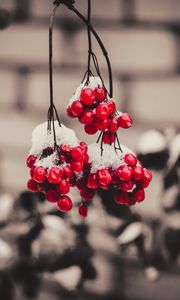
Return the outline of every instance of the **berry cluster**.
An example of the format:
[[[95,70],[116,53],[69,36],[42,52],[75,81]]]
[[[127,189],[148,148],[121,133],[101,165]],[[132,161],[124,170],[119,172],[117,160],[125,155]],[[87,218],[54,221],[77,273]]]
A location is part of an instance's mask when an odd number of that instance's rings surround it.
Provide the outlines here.
[[[121,163],[117,168],[109,167],[99,169],[95,172],[91,173],[92,166],[90,162],[86,165],[84,176],[75,184],[80,189],[80,194],[85,201],[91,201],[96,192],[99,188],[106,190],[112,190],[114,201],[118,204],[123,204],[129,206],[133,205],[138,202],[142,202],[145,198],[144,190],[150,183],[152,179],[152,175],[150,171],[145,168],[143,168],[141,164],[137,159],[135,155],[131,153],[126,153],[123,157]]]
[[[67,194],[69,193],[71,185],[73,187],[76,180],[77,173],[82,171],[89,158],[87,152],[87,146],[84,142],[80,142],[78,146],[72,147],[66,144],[57,146],[55,150],[51,147],[48,147],[42,151],[42,152],[38,157],[32,154],[28,156],[26,164],[29,169],[30,167],[30,174],[31,178],[27,184],[28,189],[34,192],[40,191],[45,193],[46,197],[48,201],[53,203],[57,203],[58,207],[61,212],[67,212],[71,210],[73,205],[71,198]],[[48,168],[44,161],[53,156],[53,165]],[[79,209],[81,215],[85,213],[82,204]]]
[[[113,142],[115,138],[115,134],[120,127],[126,129],[132,126],[132,120],[131,116],[126,113],[119,113],[116,109],[116,105],[114,101],[108,97],[105,88],[98,85],[97,87],[93,88],[87,87],[83,87],[81,91],[78,99],[74,100],[74,96],[72,103],[68,106],[67,111],[67,115],[72,118],[78,118],[81,123],[84,124],[84,129],[87,134],[95,134],[99,130],[104,132],[103,141],[104,143],[109,144]]]

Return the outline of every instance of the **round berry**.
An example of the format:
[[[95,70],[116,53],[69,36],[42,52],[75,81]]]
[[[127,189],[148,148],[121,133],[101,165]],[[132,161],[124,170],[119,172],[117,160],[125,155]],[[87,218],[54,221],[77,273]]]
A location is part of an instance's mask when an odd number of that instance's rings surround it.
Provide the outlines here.
[[[89,188],[96,189],[98,187],[98,183],[96,173],[92,174],[91,173],[88,177],[87,187]]]
[[[123,191],[128,191],[132,189],[134,185],[134,182],[131,180],[127,180],[129,181],[121,181],[119,185],[119,188]]]
[[[32,168],[33,167],[35,162],[36,162],[36,156],[32,155],[30,155],[27,157],[26,164],[28,168]]]
[[[82,103],[78,100],[77,100],[72,103],[70,109],[71,107],[71,111],[74,116],[79,117],[83,112],[83,107]]]
[[[95,134],[98,130],[93,124],[89,125],[85,125],[84,128],[86,133],[91,135]]]
[[[95,122],[94,120],[94,124],[98,130],[100,130],[105,131],[103,130],[107,129],[109,122],[109,120],[107,119],[100,119],[96,117]]]
[[[80,216],[85,217],[87,217],[88,211],[88,209],[86,205],[85,204],[81,204],[79,207],[79,212]]]
[[[27,188],[32,192],[38,192],[39,190],[37,182],[32,179],[30,179],[27,183]]]
[[[36,182],[41,183],[45,181],[46,177],[46,170],[41,166],[37,166],[39,167],[35,167],[33,174],[33,178]]]
[[[125,113],[118,118],[119,122],[119,126],[122,128],[127,129],[132,126],[132,118],[129,114]]]
[[[66,162],[67,160],[67,158],[65,154],[58,154],[59,160],[60,158],[60,163],[62,164]]]
[[[124,191],[116,191],[114,195],[114,200],[117,204],[126,205],[127,205],[129,199],[128,192]]]
[[[71,162],[71,166],[74,172],[75,171],[76,172],[80,172],[83,168],[84,164],[82,160],[80,161],[73,161]]]
[[[143,179],[138,181],[137,181],[136,185],[137,184],[139,188],[143,188],[143,189],[148,187],[150,183],[150,181],[148,180]]]
[[[85,142],[81,141],[80,144],[80,145],[84,150],[85,154],[87,152],[88,148],[87,144]]]
[[[143,179],[150,182],[152,179],[152,173],[148,170],[145,168],[143,169],[144,173],[143,171],[144,175],[143,173]]]
[[[59,183],[62,178],[63,171],[61,171],[63,170],[57,167],[53,167],[49,170],[48,177],[48,181],[53,184],[55,184]]]
[[[117,132],[118,128],[119,128],[119,124],[117,118],[113,117],[113,118],[109,120],[109,124],[108,128],[109,132],[113,132],[113,133]]]
[[[116,110],[116,105],[114,101],[113,100],[110,100],[106,101],[106,103],[108,106],[110,114],[113,114]]]
[[[110,173],[108,169],[100,169],[102,170],[98,170],[97,174],[97,178],[100,185],[105,186],[109,184],[112,180],[111,174]]]
[[[86,152],[83,158],[83,160],[84,164],[88,163],[89,159],[89,156]]]
[[[99,87],[95,89],[95,97],[97,102],[100,103],[104,101],[106,97],[106,92],[104,88],[101,88]]]
[[[130,167],[126,166],[120,166],[118,169],[118,175],[120,179],[120,180],[125,181],[127,181],[131,179],[132,175],[132,169]]]
[[[58,201],[57,204],[60,211],[65,213],[70,211],[72,209],[73,205],[70,197],[66,195],[62,196]]]
[[[72,175],[73,171],[72,172],[72,167],[70,165],[66,165],[63,169],[63,178],[66,179],[70,179]]]
[[[34,169],[36,168],[34,165],[32,168],[31,166],[30,173],[31,178],[33,178]]]
[[[142,167],[138,166],[136,166],[133,170],[133,179],[136,181],[141,180],[143,178],[144,172]]]
[[[145,193],[143,189],[138,189],[136,188],[133,192],[133,198],[134,198],[136,202],[142,202],[145,198]]]
[[[53,203],[58,201],[59,197],[58,193],[54,190],[53,189],[49,189],[46,193],[46,197],[48,201]]]
[[[117,170],[114,170],[111,175],[112,177],[112,183],[113,185],[117,185],[119,182],[119,178]]]
[[[76,118],[76,116],[72,113],[70,105],[66,110],[67,115],[72,118]]]
[[[94,119],[94,115],[93,111],[89,110],[88,110],[86,111],[85,111],[79,119],[80,122],[86,125],[89,125],[93,123]]]
[[[106,131],[105,133],[104,131],[103,137],[103,141],[105,144],[109,144],[109,145],[113,143],[114,143],[115,139],[115,134],[108,131]]]
[[[68,145],[64,144],[66,145],[61,145],[60,148],[63,153],[68,153],[72,150],[71,149],[70,145]]]
[[[68,180],[64,179],[62,179],[58,185],[57,187],[57,191],[61,194],[65,194],[69,193],[70,189],[70,184]]]
[[[83,177],[79,179],[76,181],[76,187],[80,190],[84,189],[85,185],[86,187],[87,182],[87,178]]]
[[[103,119],[107,119],[110,113],[108,105],[106,103],[102,103],[98,105],[96,109],[96,116],[99,118],[105,120]]]
[[[126,153],[128,154],[125,154],[124,159],[125,163],[131,166],[135,166],[137,163],[137,158],[134,154],[130,153]]]
[[[94,189],[84,188],[80,190],[80,194],[83,199],[87,201],[93,200],[91,199],[94,197],[95,193]]]
[[[94,103],[95,99],[95,92],[90,88],[86,88],[81,91],[80,100],[84,105],[89,106],[90,106]]]
[[[71,149],[71,158],[75,161],[81,161],[83,159],[84,153],[83,148],[81,146],[77,146]]]

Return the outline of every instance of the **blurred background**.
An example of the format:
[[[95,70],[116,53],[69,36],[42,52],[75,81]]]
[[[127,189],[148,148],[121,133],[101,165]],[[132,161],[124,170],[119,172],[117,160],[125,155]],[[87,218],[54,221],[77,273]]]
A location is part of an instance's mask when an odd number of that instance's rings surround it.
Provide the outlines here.
[[[146,201],[130,211],[127,209],[110,207],[106,204],[111,195],[103,194],[98,196],[87,220],[83,222],[74,212],[68,218],[60,215],[45,202],[42,195],[33,195],[25,190],[29,175],[25,163],[31,143],[31,133],[35,126],[45,121],[49,102],[48,67],[48,26],[53,0],[0,0],[0,151],[0,300],[17,299],[79,299],[149,299],[180,300],[179,276],[180,272],[179,260],[180,248],[180,182],[179,178],[180,152],[180,29],[180,0],[92,0],[92,23],[107,48],[112,65],[114,88],[114,98],[120,111],[128,112],[133,116],[134,126],[127,131],[121,131],[119,136],[121,143],[136,151],[143,163],[154,172],[154,180],[147,192]],[[96,140],[96,136],[86,136],[79,123],[66,117],[65,110],[68,100],[79,85],[87,67],[87,35],[85,25],[64,6],[60,6],[56,15],[54,31],[54,77],[55,103],[63,123],[76,131],[78,138],[89,143]],[[103,77],[108,88],[108,78],[106,62],[95,40],[93,40],[93,49],[97,56]],[[77,0],[75,6],[85,15],[87,8],[87,0]]]

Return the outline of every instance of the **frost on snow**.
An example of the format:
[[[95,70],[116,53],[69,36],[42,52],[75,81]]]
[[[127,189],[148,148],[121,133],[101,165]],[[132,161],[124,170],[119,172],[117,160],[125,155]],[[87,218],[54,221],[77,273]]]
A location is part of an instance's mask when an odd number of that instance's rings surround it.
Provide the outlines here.
[[[89,161],[91,164],[91,169],[92,173],[95,173],[97,170],[105,168],[111,167],[114,169],[115,169],[121,165],[124,165],[123,156],[127,153],[131,153],[135,154],[132,151],[123,145],[121,145],[122,151],[123,151],[122,153],[119,149],[117,152],[117,154],[114,149],[111,145],[103,145],[103,153],[101,157],[101,150],[99,144],[95,143],[94,143],[90,145],[89,146],[88,154],[89,156]]]

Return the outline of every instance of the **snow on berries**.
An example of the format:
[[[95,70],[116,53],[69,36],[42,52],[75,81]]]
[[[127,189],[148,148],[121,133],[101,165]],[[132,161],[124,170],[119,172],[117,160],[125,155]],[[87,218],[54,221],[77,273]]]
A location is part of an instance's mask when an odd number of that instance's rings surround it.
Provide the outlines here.
[[[132,126],[132,119],[130,115],[126,113],[122,113],[116,110],[116,105],[113,99],[110,99],[108,94],[99,77],[90,76],[88,84],[85,80],[78,88],[75,93],[69,102],[67,109],[67,115],[72,118],[78,118],[80,123],[84,124],[84,129],[86,133],[91,135],[95,134],[98,130],[109,134],[117,132],[120,127],[126,129]]]
[[[73,200],[67,195],[70,191],[71,187],[79,176],[79,172],[83,170],[85,164],[87,164],[89,158],[87,154],[88,146],[83,142],[79,142],[74,132],[63,125],[60,127],[57,121],[55,121],[56,137],[57,144],[55,148],[54,143],[54,138],[53,133],[47,131],[47,122],[41,124],[35,128],[32,134],[32,146],[26,162],[27,166],[30,170],[30,178],[27,184],[28,189],[33,192],[37,192],[40,191],[45,193],[47,200],[52,203],[56,203],[60,211],[65,213],[70,211],[73,206]],[[87,214],[86,210],[81,208],[80,210],[81,214]]]

